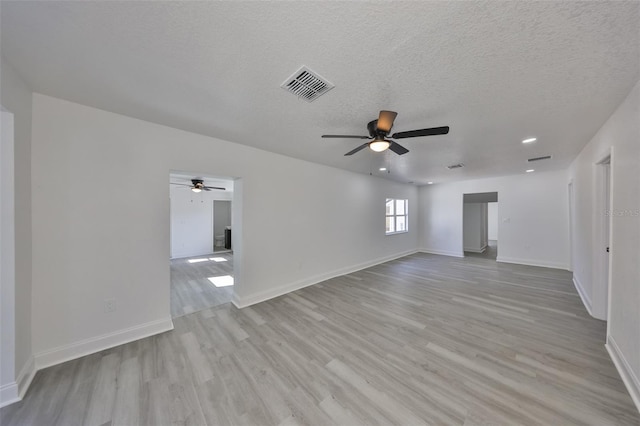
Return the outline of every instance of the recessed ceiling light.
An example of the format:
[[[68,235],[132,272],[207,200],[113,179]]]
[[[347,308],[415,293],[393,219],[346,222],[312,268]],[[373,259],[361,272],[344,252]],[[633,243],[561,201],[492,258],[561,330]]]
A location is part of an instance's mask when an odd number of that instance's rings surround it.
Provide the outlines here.
[[[432,185],[433,183],[434,182],[430,181],[426,183],[429,185]]]
[[[384,167],[379,168],[380,171],[384,171],[388,170]]]
[[[530,173],[536,171],[533,169],[528,169],[527,168],[526,173]]]
[[[525,144],[534,142],[538,139],[536,138],[529,138],[524,140],[521,142]]]

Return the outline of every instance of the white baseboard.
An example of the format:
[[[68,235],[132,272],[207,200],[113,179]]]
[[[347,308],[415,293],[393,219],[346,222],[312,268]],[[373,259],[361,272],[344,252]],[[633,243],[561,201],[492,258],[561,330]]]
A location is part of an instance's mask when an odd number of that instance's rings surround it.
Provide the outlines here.
[[[18,375],[16,381],[0,387],[0,408],[21,400],[26,392],[38,370],[84,356],[150,336],[174,329],[172,319],[168,318],[147,323],[77,342],[41,352],[30,358],[25,364]]]
[[[579,295],[588,313],[593,317],[594,317],[592,309],[592,303],[590,298],[584,289],[577,276],[574,274],[572,280],[577,292]]]
[[[23,397],[31,383],[34,377],[36,372],[34,358],[30,357],[21,370],[18,375],[15,382],[4,385],[0,387],[0,408],[22,400]]]
[[[504,257],[498,256],[496,260],[497,262],[517,264],[531,266],[550,268],[557,269],[568,270],[568,265],[563,263],[552,262],[535,260],[515,258]]]
[[[486,245],[480,249],[470,248],[466,248],[468,247],[463,248],[463,251],[467,252],[480,253],[484,253],[486,250],[488,246]]]
[[[4,407],[13,403],[20,401],[17,383],[14,381],[0,386],[0,407]]]
[[[608,335],[607,338],[606,348],[630,395],[639,412],[640,410],[640,381],[636,375],[615,341],[612,336]]]
[[[463,252],[446,251],[442,250],[433,249],[425,248],[420,248],[418,251],[422,253],[425,253],[439,255],[454,257],[463,258],[464,256]]]
[[[204,257],[209,257],[213,255],[215,251],[212,251],[208,253],[204,253],[200,251],[198,252],[189,252],[179,253],[170,256],[170,260],[187,258]]]
[[[22,399],[34,378],[37,371],[35,365],[35,360],[32,355],[25,364],[18,375],[17,380],[19,393],[18,394],[19,398]]]
[[[37,370],[61,363],[110,348],[171,330],[174,328],[171,318],[167,318],[146,323],[94,337],[70,344],[48,350],[35,354],[35,365]]]
[[[404,252],[365,262],[307,278],[270,289],[258,292],[252,295],[241,297],[234,293],[232,297],[232,303],[239,309],[253,305],[291,292],[306,287],[310,286],[329,279],[348,274],[376,265],[416,253],[418,250],[410,250]]]

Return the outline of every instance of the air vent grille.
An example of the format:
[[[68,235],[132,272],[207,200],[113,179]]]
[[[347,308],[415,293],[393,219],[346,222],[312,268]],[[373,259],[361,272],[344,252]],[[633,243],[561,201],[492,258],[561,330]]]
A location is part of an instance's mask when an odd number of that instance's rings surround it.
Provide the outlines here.
[[[280,87],[309,102],[313,101],[333,88],[334,88],[334,85],[316,73],[304,66],[303,66],[286,80]]]
[[[543,156],[539,157],[531,158],[526,161],[531,162],[545,160],[553,158],[549,155],[547,156]]]
[[[460,163],[456,164],[447,166],[447,169],[452,170],[452,169],[456,169],[464,167],[464,165],[463,163]]]

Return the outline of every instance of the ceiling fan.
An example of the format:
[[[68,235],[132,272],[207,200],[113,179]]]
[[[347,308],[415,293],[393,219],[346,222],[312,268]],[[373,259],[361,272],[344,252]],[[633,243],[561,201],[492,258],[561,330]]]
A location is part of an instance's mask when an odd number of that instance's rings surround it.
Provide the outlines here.
[[[367,147],[376,152],[381,152],[389,149],[399,155],[405,154],[410,151],[394,141],[386,138],[398,139],[427,136],[440,135],[448,134],[449,130],[449,126],[422,129],[395,133],[389,137],[388,135],[392,127],[397,114],[395,111],[380,111],[379,118],[368,123],[367,128],[370,136],[342,135],[322,135],[322,138],[346,138],[371,139],[371,140],[346,153],[345,156],[349,156],[354,154]]]
[[[187,186],[194,192],[208,191],[215,190],[225,190],[227,189],[223,187],[219,187],[205,186],[202,179],[201,179],[193,178],[195,179],[191,179],[192,185],[179,183],[175,183],[171,182],[172,185]]]

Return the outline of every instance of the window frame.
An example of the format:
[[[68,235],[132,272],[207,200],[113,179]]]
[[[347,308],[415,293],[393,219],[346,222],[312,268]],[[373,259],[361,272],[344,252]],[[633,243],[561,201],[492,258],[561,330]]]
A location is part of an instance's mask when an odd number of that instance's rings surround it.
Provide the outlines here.
[[[386,198],[385,205],[385,235],[393,235],[397,234],[408,233],[408,199]],[[397,201],[404,201],[404,214],[397,214],[396,209]],[[404,217],[404,230],[398,231],[397,228],[397,217]],[[393,218],[393,227],[394,231],[387,231],[386,223],[388,218]],[[387,214],[386,207],[389,201],[392,201],[393,209],[392,214]]]

